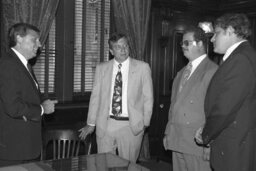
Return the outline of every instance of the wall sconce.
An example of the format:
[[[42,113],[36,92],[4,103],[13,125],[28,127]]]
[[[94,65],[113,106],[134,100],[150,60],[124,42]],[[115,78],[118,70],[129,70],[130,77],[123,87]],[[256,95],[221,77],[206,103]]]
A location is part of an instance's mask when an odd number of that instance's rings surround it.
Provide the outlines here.
[[[204,30],[205,33],[213,33],[214,32],[213,27],[211,22],[199,22],[198,26],[203,30]]]
[[[211,22],[206,22],[206,21],[204,22],[199,22],[198,26],[203,30],[204,30],[205,33],[207,37],[207,44],[206,48],[207,54],[209,54],[211,50],[210,50],[212,45],[210,41],[214,33],[214,30]]]

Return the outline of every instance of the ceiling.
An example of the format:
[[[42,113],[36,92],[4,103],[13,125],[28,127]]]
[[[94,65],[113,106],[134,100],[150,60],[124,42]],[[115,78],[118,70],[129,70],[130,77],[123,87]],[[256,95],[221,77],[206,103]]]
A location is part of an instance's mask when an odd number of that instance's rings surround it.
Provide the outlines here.
[[[169,7],[175,9],[184,9],[190,8],[188,9],[202,10],[221,11],[233,9],[247,8],[250,7],[250,9],[253,5],[253,10],[256,11],[256,10],[254,10],[256,6],[256,1],[254,0],[152,0],[152,3],[153,7]]]

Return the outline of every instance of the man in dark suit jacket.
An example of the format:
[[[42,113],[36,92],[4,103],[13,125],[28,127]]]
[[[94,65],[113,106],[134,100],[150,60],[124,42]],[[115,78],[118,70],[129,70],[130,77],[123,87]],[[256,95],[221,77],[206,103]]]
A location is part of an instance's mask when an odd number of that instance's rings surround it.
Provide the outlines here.
[[[41,44],[39,40],[39,30],[34,26],[24,23],[19,23],[12,26],[9,31],[9,46],[11,49],[0,59],[0,166],[22,163],[28,161],[36,159],[40,156],[41,142],[41,117],[44,113],[47,114],[54,112],[54,106],[57,101],[46,100],[41,103],[39,87],[33,72],[28,64],[28,60],[36,56],[38,48],[40,48]]]
[[[215,33],[211,40],[214,46],[214,52],[224,54],[223,58],[223,62],[213,77],[208,89],[205,101],[206,124],[205,125],[202,134],[202,140],[204,145],[210,145],[211,149],[210,161],[214,171],[252,171],[254,162],[254,154],[256,143],[255,144],[256,110],[256,53],[249,43],[246,39],[250,34],[250,24],[248,18],[243,14],[226,14],[216,20],[215,29]]]
[[[94,84],[90,100],[89,110],[87,120],[87,124],[84,128],[80,129],[80,136],[83,140],[86,136],[94,131],[96,126],[97,143],[98,151],[99,153],[106,152],[110,152],[115,153],[117,148],[119,156],[136,163],[140,150],[141,143],[145,128],[149,126],[153,107],[153,88],[151,76],[151,71],[149,66],[147,63],[134,59],[129,56],[129,51],[128,38],[123,34],[114,33],[109,40],[110,52],[115,58],[109,61],[99,64],[96,69]],[[121,71],[122,82],[121,97],[122,98],[116,98],[115,91],[119,90],[116,86],[118,72]],[[119,100],[121,104],[117,106],[117,102],[113,100],[115,99]]]
[[[209,59],[206,53],[206,47],[207,38],[203,30],[198,27],[190,27],[185,32],[183,36],[182,45],[184,56],[189,60],[189,64],[180,71],[178,73],[174,80],[172,88],[171,106],[169,112],[168,124],[167,124],[163,141],[165,149],[173,150],[172,156],[173,162],[173,171],[211,171],[210,164],[204,156],[209,155],[209,149],[205,149],[202,147],[198,146],[194,140],[194,136],[197,130],[205,124],[204,102],[206,91],[209,83],[213,75],[217,69],[217,65]],[[184,77],[186,74],[186,70],[191,63],[192,66],[191,71],[185,83],[183,83]]]

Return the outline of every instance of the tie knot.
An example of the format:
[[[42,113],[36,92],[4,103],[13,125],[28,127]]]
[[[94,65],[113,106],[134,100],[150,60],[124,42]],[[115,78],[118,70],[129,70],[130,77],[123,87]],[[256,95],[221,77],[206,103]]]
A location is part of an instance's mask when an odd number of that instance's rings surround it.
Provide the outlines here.
[[[185,72],[189,73],[189,75],[192,70],[192,64],[193,63],[189,62],[186,67],[185,70]]]
[[[121,69],[122,65],[121,62],[118,66],[118,69]]]
[[[186,70],[192,70],[192,63],[190,62],[188,63],[186,68],[188,69]]]
[[[193,63],[189,62],[186,67],[183,74],[184,79],[187,80],[189,77],[191,73],[192,69],[192,64]]]

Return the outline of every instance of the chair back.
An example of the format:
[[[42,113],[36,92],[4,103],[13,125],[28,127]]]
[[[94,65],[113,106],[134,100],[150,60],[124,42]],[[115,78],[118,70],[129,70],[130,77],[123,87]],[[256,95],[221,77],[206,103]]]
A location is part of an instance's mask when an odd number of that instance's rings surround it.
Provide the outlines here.
[[[43,133],[43,146],[41,158],[42,160],[49,159],[60,159],[78,156],[79,155],[89,155],[91,152],[91,139],[90,134],[85,140],[81,140],[78,135],[78,131],[77,130],[65,129],[58,129],[54,130],[48,130]]]

